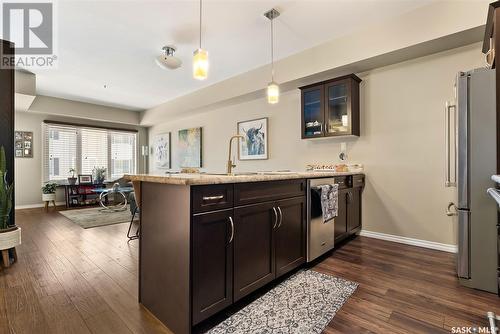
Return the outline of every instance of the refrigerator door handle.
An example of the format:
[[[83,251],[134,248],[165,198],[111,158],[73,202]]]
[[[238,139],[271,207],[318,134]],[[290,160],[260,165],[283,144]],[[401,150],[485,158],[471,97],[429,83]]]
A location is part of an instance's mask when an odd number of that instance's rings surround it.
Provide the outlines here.
[[[445,187],[456,187],[456,156],[457,151],[456,138],[456,105],[446,102],[445,111],[445,150],[446,148],[445,159],[446,162],[445,167]],[[453,110],[454,115],[453,119],[454,123],[452,127],[451,120],[451,111]],[[454,156],[453,167],[452,165],[452,156],[451,154],[452,146],[454,151],[453,158]],[[453,144],[451,147],[452,138],[453,136]],[[451,177],[453,171],[453,179]]]

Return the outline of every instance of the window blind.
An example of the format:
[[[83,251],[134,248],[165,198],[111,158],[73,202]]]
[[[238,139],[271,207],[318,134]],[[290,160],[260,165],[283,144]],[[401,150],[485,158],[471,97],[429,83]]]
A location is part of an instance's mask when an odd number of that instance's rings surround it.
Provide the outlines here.
[[[82,128],[80,131],[81,135],[81,174],[92,174],[95,167],[103,167],[109,170],[108,165],[108,144],[107,146],[108,135],[107,131],[103,130]]]
[[[107,172],[106,179],[117,179],[127,173],[132,174],[136,172],[137,154],[137,138],[136,133],[116,130],[109,130],[98,128],[92,128],[46,123],[44,127],[44,150],[43,159],[44,181],[63,181],[70,176],[69,170],[73,167],[76,171],[74,175],[83,174],[93,174],[94,167],[105,167]]]
[[[63,126],[44,125],[44,148],[43,152],[44,158],[44,181],[51,181],[64,180],[70,176],[69,170],[77,167],[77,129],[73,127]]]
[[[136,151],[136,133],[110,132],[111,166],[110,165],[111,178],[116,178],[128,173],[135,173]]]

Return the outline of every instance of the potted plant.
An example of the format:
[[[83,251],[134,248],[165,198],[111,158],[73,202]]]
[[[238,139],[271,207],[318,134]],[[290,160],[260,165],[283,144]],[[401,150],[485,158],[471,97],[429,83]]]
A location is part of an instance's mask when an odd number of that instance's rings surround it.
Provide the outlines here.
[[[0,250],[4,251],[13,248],[21,243],[21,229],[17,226],[9,226],[9,222],[12,206],[13,184],[9,184],[7,181],[7,174],[5,150],[3,146],[0,149]]]
[[[100,184],[101,184],[104,182],[106,174],[106,168],[104,167],[94,167],[93,171],[95,183]]]
[[[76,179],[75,174],[76,170],[74,168],[70,168],[72,169],[69,169],[69,173],[73,176],[69,177],[68,176],[68,181],[69,185],[75,185],[77,180],[77,177]]]
[[[56,197],[56,193],[57,183],[51,183],[49,182],[42,187],[42,200],[46,202],[55,201]]]

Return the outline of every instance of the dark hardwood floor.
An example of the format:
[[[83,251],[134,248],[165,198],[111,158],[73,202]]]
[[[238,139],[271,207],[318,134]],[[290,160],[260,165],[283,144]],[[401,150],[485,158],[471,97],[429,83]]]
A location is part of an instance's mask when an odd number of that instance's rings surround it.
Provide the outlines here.
[[[125,238],[127,223],[84,230],[56,212],[46,213],[39,209],[16,211],[16,222],[22,229],[23,244],[18,248],[19,262],[0,273],[0,333],[170,333],[165,327],[137,303],[137,273],[138,241],[127,243]],[[453,326],[487,326],[486,311],[493,311],[500,315],[500,299],[495,295],[460,287],[455,277],[453,255],[446,253],[367,238],[359,237],[337,249],[330,257],[315,266],[315,270],[358,282],[360,286],[325,330],[326,333],[449,333]]]

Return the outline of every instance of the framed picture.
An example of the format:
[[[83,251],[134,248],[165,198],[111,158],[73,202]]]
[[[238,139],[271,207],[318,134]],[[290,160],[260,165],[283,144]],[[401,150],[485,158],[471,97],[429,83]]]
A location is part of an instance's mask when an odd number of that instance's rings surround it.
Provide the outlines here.
[[[179,166],[182,167],[202,168],[202,127],[188,129],[179,130],[178,135],[178,142]]]
[[[21,131],[15,131],[15,139],[14,143],[15,149],[15,158],[33,158],[33,132]]]
[[[159,134],[154,137],[154,141],[153,145],[154,149],[155,167],[159,169],[171,169],[171,159],[170,161],[171,153],[171,143],[170,145],[171,134],[170,132],[162,134]]]
[[[93,180],[92,179],[92,175],[87,175],[79,174],[78,177],[78,183],[81,185],[88,184],[92,184]]]
[[[253,120],[238,122],[237,126],[238,128],[238,134],[243,136],[244,138],[239,141],[239,160],[261,160],[268,159],[268,117]]]

